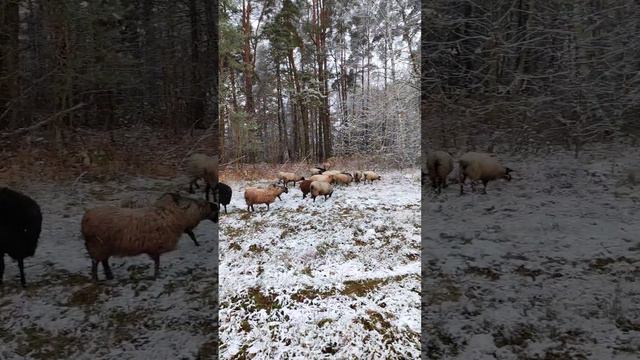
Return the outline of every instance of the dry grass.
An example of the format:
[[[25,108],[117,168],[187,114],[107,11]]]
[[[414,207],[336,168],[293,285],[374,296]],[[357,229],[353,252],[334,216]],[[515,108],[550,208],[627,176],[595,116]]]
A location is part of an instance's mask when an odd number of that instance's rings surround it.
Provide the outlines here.
[[[54,182],[63,182],[74,181],[80,177],[84,180],[95,181],[106,181],[120,178],[125,175],[145,176],[159,178],[176,176],[179,172],[185,157],[194,151],[211,152],[209,141],[200,134],[186,133],[175,135],[170,131],[145,127],[132,127],[108,131],[99,131],[80,129],[67,135],[62,146],[58,146],[55,142],[46,140],[50,137],[46,132],[34,133],[11,142],[8,146],[3,146],[0,152],[0,183],[16,184],[29,180],[36,180],[32,174],[36,174]]]

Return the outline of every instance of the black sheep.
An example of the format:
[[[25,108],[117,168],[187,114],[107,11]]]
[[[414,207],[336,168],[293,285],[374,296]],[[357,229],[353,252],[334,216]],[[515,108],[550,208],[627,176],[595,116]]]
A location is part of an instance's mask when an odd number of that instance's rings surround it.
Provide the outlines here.
[[[32,199],[25,195],[7,188],[0,187],[0,284],[2,283],[4,268],[4,254],[6,253],[12,258],[18,261],[22,286],[26,287],[23,259],[34,255],[41,230],[42,216],[39,205]]]
[[[226,206],[230,203],[232,195],[232,191],[231,187],[223,183],[218,182],[220,183],[217,184],[218,196],[219,202],[224,206],[225,214],[227,214],[227,211]]]

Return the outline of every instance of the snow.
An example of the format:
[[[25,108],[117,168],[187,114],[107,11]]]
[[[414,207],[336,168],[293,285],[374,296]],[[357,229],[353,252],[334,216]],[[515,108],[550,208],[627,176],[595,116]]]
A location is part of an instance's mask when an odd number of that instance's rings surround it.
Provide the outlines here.
[[[464,196],[459,196],[459,185],[453,184],[440,195],[433,195],[427,187],[423,191],[423,231],[425,271],[422,284],[424,291],[422,320],[426,330],[424,348],[430,358],[465,359],[540,359],[544,358],[637,359],[640,351],[640,287],[637,282],[640,262],[640,187],[629,182],[629,172],[638,167],[639,149],[617,146],[601,147],[583,153],[577,161],[570,153],[560,152],[528,156],[498,156],[504,163],[515,170],[512,182],[499,181],[489,182],[486,195],[471,193],[468,185]]]
[[[160,257],[160,279],[153,281],[153,262],[146,256],[109,259],[115,279],[106,282],[100,267],[100,282],[97,286],[90,281],[90,261],[80,235],[80,220],[85,209],[100,205],[119,205],[124,199],[133,198],[143,202],[150,202],[166,191],[175,191],[178,184],[186,184],[186,179],[171,181],[141,178],[134,178],[120,182],[98,183],[80,183],[73,187],[57,184],[32,184],[12,187],[28,194],[39,202],[43,212],[43,228],[35,257],[25,259],[27,289],[23,290],[19,284],[19,271],[16,263],[5,257],[6,266],[3,285],[0,291],[0,359],[30,359],[53,358],[93,359],[97,358],[140,359],[169,359],[194,358],[199,354],[205,358],[212,356],[217,328],[214,298],[217,285],[214,260],[217,255],[217,225],[205,220],[193,231],[201,244],[199,248],[184,234],[175,250]]]
[[[249,354],[255,359],[289,358],[293,359],[350,358],[419,358],[420,310],[419,258],[420,244],[420,171],[413,169],[400,172],[382,172],[382,180],[373,184],[353,184],[348,187],[336,187],[332,197],[325,201],[320,197],[314,202],[308,198],[303,200],[301,191],[296,187],[292,187],[266,210],[266,205],[255,205],[256,213],[247,213],[243,197],[243,187],[255,185],[242,182],[230,183],[234,192],[228,215],[222,217],[220,223],[220,359],[226,359]]]

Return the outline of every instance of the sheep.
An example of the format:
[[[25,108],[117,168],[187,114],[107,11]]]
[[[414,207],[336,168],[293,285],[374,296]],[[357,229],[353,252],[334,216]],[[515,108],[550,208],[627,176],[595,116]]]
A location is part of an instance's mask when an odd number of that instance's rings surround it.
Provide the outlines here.
[[[323,181],[331,184],[332,183],[334,182],[333,176],[329,175],[325,175],[324,174],[320,175],[314,175],[309,178],[309,180],[316,181]]]
[[[218,182],[218,161],[217,156],[211,157],[198,153],[197,153],[190,156],[187,161],[186,172],[190,178],[189,188],[189,192],[193,194],[194,192],[193,187],[194,185],[199,188],[197,181],[202,178],[206,182],[205,193],[205,197],[208,202],[209,198],[209,193],[210,191],[215,195],[213,190]]]
[[[286,187],[282,187],[275,185],[271,185],[265,189],[254,187],[250,187],[246,188],[244,193],[245,201],[247,205],[247,212],[255,211],[254,206],[256,204],[266,204],[268,211],[270,204],[274,202],[276,197],[278,197],[283,192],[288,193],[288,189]]]
[[[24,259],[33,256],[37,247],[42,225],[42,215],[40,207],[36,201],[24,194],[4,187],[0,187],[0,285],[2,284],[5,265],[4,264],[4,254],[8,254],[12,259],[17,260],[20,273],[20,279],[22,287],[26,287],[26,283],[24,271]]]
[[[355,171],[353,176],[356,183],[358,183],[362,180],[364,179],[362,171]]]
[[[327,175],[332,176],[337,175],[342,173],[342,171],[338,170],[328,170],[323,172],[322,175]]]
[[[311,197],[315,203],[315,198],[319,195],[324,195],[324,198],[326,202],[327,197],[331,197],[332,193],[333,193],[333,189],[330,183],[325,182],[321,181],[313,181],[310,186]]]
[[[280,196],[283,193],[288,193],[288,189],[286,186],[282,186],[277,184],[268,184],[270,185],[266,188],[269,189],[274,189],[277,195],[276,195],[279,200],[282,200]]]
[[[85,246],[92,260],[91,274],[93,281],[98,281],[97,271],[99,263],[102,263],[105,275],[108,280],[114,279],[108,260],[110,256],[123,257],[147,254],[154,262],[154,280],[159,277],[159,258],[161,254],[174,250],[182,233],[188,233],[203,220],[208,219],[214,222],[218,222],[218,205],[202,200],[190,199],[175,193],[165,193],[152,206],[143,208],[134,209],[105,206],[93,208],[86,211],[81,222],[81,232],[85,242]]]
[[[217,190],[218,194],[218,198],[220,202],[224,207],[225,214],[227,214],[227,210],[226,206],[230,203],[232,195],[232,191],[231,187],[226,184],[222,183],[218,183],[217,188],[213,191]]]
[[[310,168],[309,170],[312,176],[313,175],[318,175],[326,171],[326,169],[321,167],[315,166],[317,167]]]
[[[436,193],[441,193],[443,187],[447,188],[447,177],[452,172],[454,165],[453,159],[451,155],[444,151],[433,151],[428,154],[426,160],[427,162],[428,176],[431,183],[432,187]]]
[[[286,187],[289,182],[293,182],[295,187],[296,181],[301,181],[306,179],[304,177],[290,172],[279,172],[278,174],[278,178]]]
[[[468,152],[459,159],[459,173],[460,195],[464,194],[463,188],[466,177],[473,181],[480,180],[483,184],[483,194],[486,194],[486,186],[489,181],[501,178],[511,181],[511,176],[510,174],[513,170],[500,164],[496,158],[486,153],[472,152]],[[472,190],[476,189],[472,181]]]
[[[326,161],[321,164],[321,165],[324,169],[328,169],[332,167],[333,165],[333,163],[329,161]]]
[[[375,172],[373,171],[365,171],[363,172],[362,173],[362,177],[364,184],[368,179],[372,184],[374,180],[380,180],[381,178],[381,176]]]
[[[352,174],[346,173],[341,173],[334,176],[333,177],[335,183],[338,184],[344,185],[348,185],[352,182],[353,178]]]
[[[313,181],[311,180],[303,180],[300,184],[300,190],[302,191],[303,195],[303,197],[301,198],[305,199],[307,194],[310,192],[310,186]]]

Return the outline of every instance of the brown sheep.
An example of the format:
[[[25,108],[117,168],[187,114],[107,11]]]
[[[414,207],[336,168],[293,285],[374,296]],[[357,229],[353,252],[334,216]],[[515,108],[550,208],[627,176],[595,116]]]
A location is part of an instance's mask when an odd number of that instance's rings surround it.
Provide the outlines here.
[[[363,177],[362,178],[365,183],[368,179],[372,184],[374,180],[380,180],[381,178],[381,176],[375,172],[373,171],[364,171],[362,174]]]
[[[287,187],[289,182],[293,182],[294,186],[296,182],[301,181],[306,179],[302,176],[298,175],[294,173],[288,172],[279,172],[278,175],[278,180],[284,184]]]
[[[344,185],[348,185],[352,182],[353,178],[352,174],[346,173],[340,173],[333,176],[334,182],[337,184]]]
[[[123,257],[147,254],[154,262],[154,279],[159,276],[159,258],[161,254],[174,250],[181,235],[191,229],[204,219],[208,219],[214,222],[218,222],[218,208],[216,204],[199,200],[189,199],[173,193],[164,195],[151,207],[131,209],[108,206],[98,207],[87,210],[82,218],[81,229],[86,248],[92,260],[91,274],[94,281],[98,280],[97,273],[98,265],[101,261],[107,279],[113,279],[113,275],[108,262],[109,256]]]
[[[302,191],[303,195],[303,197],[301,198],[305,199],[307,194],[309,193],[311,188],[310,188],[312,181],[313,180],[303,180],[300,184],[300,190]]]
[[[270,204],[274,202],[276,198],[282,193],[288,193],[288,189],[286,187],[270,186],[269,188],[263,189],[255,187],[250,187],[246,188],[244,193],[245,201],[247,205],[248,212],[255,211],[254,206],[256,204],[267,204],[267,211],[269,210]]]

